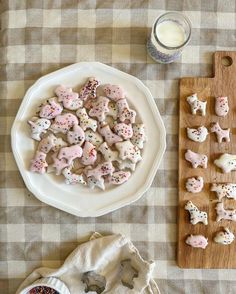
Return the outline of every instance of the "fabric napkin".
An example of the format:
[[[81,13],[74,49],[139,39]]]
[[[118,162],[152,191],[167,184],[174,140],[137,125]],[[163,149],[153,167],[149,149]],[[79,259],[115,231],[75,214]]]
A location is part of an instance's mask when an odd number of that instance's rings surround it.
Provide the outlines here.
[[[159,290],[155,282],[152,278],[152,275],[155,264],[152,260],[150,262],[143,260],[135,246],[124,236],[120,234],[115,234],[107,236],[103,236],[98,233],[93,233],[89,241],[78,246],[67,258],[62,266],[58,269],[54,269],[42,267],[35,270],[26,278],[17,291],[16,294],[20,293],[20,291],[40,278],[53,277],[58,278],[67,285],[71,294],[85,293],[86,285],[82,280],[85,273],[92,272],[105,278],[106,282],[105,290],[101,293],[126,294],[160,294]],[[123,261],[128,261],[132,267],[128,269],[127,275],[132,277],[132,270],[134,269],[137,274],[131,281],[133,288],[128,287],[121,281],[125,274],[121,265]]]

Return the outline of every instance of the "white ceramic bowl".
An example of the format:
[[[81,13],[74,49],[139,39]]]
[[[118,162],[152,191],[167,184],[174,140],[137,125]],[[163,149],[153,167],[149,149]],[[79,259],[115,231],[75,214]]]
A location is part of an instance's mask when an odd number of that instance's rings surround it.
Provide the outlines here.
[[[158,168],[166,147],[166,137],[165,128],[157,107],[151,94],[147,87],[138,79],[114,68],[97,62],[81,62],[64,68],[47,75],[39,79],[27,92],[20,107],[12,127],[11,136],[12,147],[16,162],[27,187],[38,199],[48,204],[75,215],[83,217],[94,217],[102,215],[129,204],[139,199],[147,190],[151,184]],[[127,98],[130,104],[133,105],[140,119],[145,125],[148,139],[142,151],[143,160],[137,164],[137,168],[128,181],[122,185],[110,188],[104,191],[97,189],[92,190],[86,187],[79,185],[66,185],[63,180],[63,176],[56,176],[53,174],[48,174],[40,175],[29,171],[30,160],[33,158],[36,148],[35,141],[30,138],[30,129],[27,123],[28,119],[34,116],[37,108],[45,99],[54,96],[53,91],[57,85],[62,84],[79,89],[78,86],[83,84],[89,76],[95,76],[104,84],[108,83],[121,85],[127,93]]]

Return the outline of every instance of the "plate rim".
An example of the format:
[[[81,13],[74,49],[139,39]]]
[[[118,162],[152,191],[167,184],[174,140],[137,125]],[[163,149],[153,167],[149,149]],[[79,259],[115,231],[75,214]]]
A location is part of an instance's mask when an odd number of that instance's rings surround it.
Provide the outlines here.
[[[137,201],[150,187],[158,169],[166,149],[166,130],[158,108],[150,91],[144,83],[136,77],[120,70],[100,62],[80,62],[69,65],[47,74],[37,79],[31,87],[26,91],[11,128],[11,146],[17,166],[27,188],[32,194],[42,202],[79,217],[98,217],[106,214]],[[16,137],[15,135],[19,119],[24,113],[24,106],[28,101],[33,93],[39,86],[42,82],[50,80],[55,74],[62,74],[69,71],[77,70],[81,66],[102,67],[103,69],[125,76],[130,80],[131,79],[138,88],[142,88],[146,97],[151,105],[151,110],[159,127],[160,139],[159,150],[155,157],[154,163],[149,171],[147,179],[142,187],[136,192],[134,194],[132,198],[128,197],[127,200],[122,199],[118,201],[114,202],[114,204],[107,205],[100,209],[96,210],[79,211],[75,208],[66,206],[63,202],[49,198],[45,199],[41,192],[32,185],[20,162],[16,144]]]

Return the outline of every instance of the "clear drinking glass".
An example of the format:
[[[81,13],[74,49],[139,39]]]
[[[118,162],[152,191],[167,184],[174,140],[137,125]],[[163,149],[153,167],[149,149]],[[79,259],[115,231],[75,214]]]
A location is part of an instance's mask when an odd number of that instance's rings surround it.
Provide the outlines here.
[[[177,12],[168,12],[158,17],[153,25],[151,35],[148,39],[147,44],[147,50],[150,56],[156,61],[160,63],[170,63],[174,61],[179,58],[183,49],[188,43],[191,37],[191,24],[188,18],[182,14]]]

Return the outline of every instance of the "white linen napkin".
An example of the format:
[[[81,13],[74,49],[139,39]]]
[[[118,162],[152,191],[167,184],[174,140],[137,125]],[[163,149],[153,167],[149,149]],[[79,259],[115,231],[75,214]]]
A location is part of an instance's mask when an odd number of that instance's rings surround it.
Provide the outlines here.
[[[67,258],[62,266],[58,269],[54,269],[42,267],[35,270],[30,274],[20,286],[16,293],[17,294],[23,289],[42,277],[54,277],[58,278],[67,285],[71,294],[97,293],[93,291],[88,291],[88,287],[86,283],[81,280],[89,280],[93,284],[94,279],[101,286],[102,281],[107,281],[104,283],[105,289],[98,293],[128,294],[160,294],[159,290],[155,282],[152,278],[152,273],[155,265],[153,261],[148,262],[142,259],[138,251],[128,239],[122,235],[118,234],[103,236],[98,233],[93,233],[89,241],[78,246]],[[89,271],[89,276],[86,275]],[[130,277],[133,278],[128,281]]]

